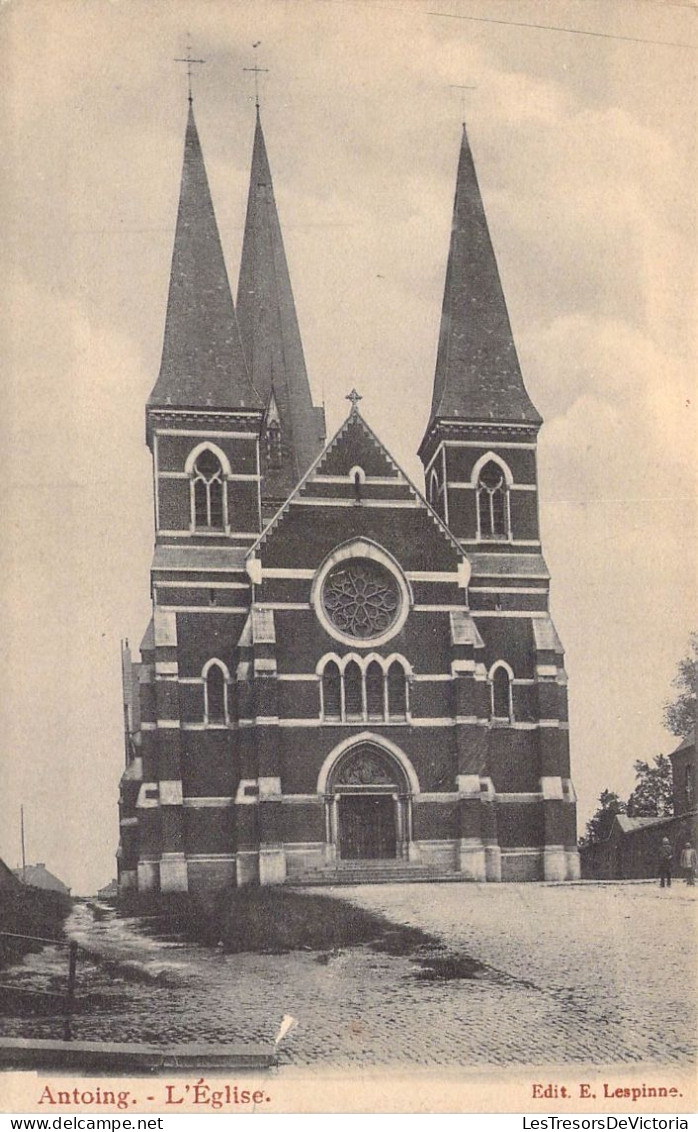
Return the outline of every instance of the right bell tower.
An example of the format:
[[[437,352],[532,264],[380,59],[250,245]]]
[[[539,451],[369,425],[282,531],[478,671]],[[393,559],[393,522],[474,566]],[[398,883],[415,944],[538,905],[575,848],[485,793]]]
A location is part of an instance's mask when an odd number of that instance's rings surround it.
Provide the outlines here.
[[[576,840],[576,799],[570,776],[569,727],[564,652],[549,612],[549,573],[542,553],[538,515],[537,434],[543,422],[524,384],[465,124],[459,158],[454,206],[430,417],[419,452],[424,467],[426,498],[462,546],[473,568],[467,598],[484,647],[480,678],[489,684],[490,717],[480,721],[487,734],[487,774],[496,810],[503,879],[574,879],[580,874]],[[536,825],[544,846],[542,862],[534,851]]]

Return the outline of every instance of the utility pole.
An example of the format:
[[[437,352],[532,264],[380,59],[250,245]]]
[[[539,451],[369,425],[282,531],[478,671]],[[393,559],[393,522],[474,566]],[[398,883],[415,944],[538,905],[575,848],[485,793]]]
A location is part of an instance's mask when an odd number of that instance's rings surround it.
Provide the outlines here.
[[[26,886],[26,866],[25,843],[24,814],[24,806],[21,804],[20,818],[21,816],[21,839],[22,861],[22,881]]]

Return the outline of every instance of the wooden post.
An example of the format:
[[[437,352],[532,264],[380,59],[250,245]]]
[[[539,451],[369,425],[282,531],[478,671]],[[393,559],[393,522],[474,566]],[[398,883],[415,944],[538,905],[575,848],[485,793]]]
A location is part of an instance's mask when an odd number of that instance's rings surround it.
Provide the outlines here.
[[[21,840],[22,862],[22,883],[26,885],[26,866],[25,843],[24,814],[24,808],[21,804],[20,814],[21,822]]]
[[[64,1032],[63,1037],[65,1041],[70,1041],[72,1037],[71,1024],[71,1018],[73,1009],[76,978],[77,958],[78,944],[74,941],[70,941],[69,948],[69,965],[66,995],[64,1026]]]

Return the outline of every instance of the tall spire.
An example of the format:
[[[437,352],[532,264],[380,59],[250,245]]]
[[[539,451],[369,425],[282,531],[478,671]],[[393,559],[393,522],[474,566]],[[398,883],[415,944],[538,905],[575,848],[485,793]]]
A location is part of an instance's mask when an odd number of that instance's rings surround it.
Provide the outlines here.
[[[250,184],[237,299],[240,332],[252,382],[280,426],[280,444],[275,458],[266,460],[264,490],[266,496],[287,497],[322,449],[324,436],[324,411],[313,406],[288,268],[259,111],[257,106]]]
[[[182,178],[172,263],[160,374],[147,404],[151,406],[172,406],[196,408],[212,407],[220,409],[261,408],[261,403],[248,374],[197,130],[190,100],[185,139]]]
[[[466,421],[489,421],[541,423],[541,419],[529,397],[523,381],[472,156],[464,123],[457,179],[431,414],[431,421],[440,418],[457,418]]]

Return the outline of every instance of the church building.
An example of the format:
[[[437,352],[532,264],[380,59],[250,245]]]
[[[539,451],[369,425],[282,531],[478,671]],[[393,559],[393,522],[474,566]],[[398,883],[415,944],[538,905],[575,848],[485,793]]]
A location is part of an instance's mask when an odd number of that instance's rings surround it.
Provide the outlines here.
[[[412,483],[362,414],[359,394],[351,392],[345,421],[327,441],[323,409],[313,404],[261,120],[257,114],[237,302],[233,300],[190,98],[161,366],[146,408],[146,439],[153,458],[155,545],[151,571],[152,615],[135,660],[126,642],[122,650],[126,763],[120,786],[119,891],[204,893],[232,885],[449,878],[478,881],[567,880],[579,876],[563,649],[549,613],[549,578],[539,534],[536,444],[541,421],[523,381],[467,134],[463,128],[431,409],[419,453],[424,468],[425,490]]]

